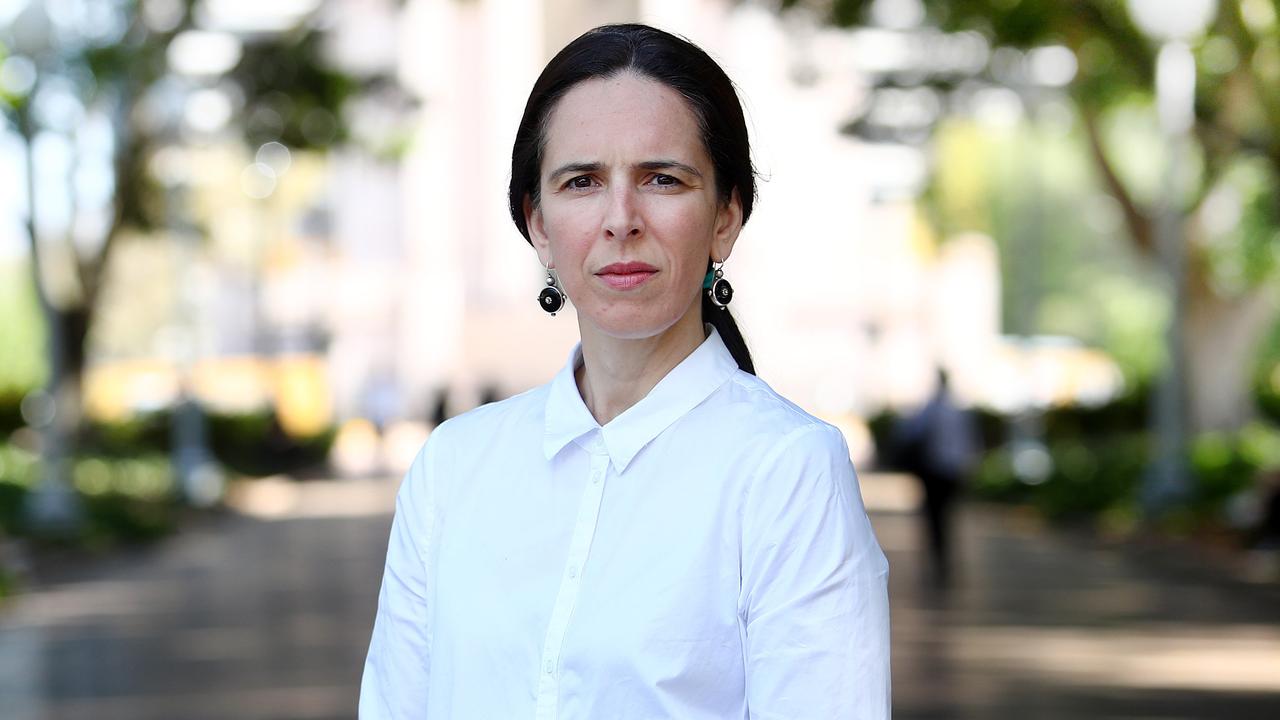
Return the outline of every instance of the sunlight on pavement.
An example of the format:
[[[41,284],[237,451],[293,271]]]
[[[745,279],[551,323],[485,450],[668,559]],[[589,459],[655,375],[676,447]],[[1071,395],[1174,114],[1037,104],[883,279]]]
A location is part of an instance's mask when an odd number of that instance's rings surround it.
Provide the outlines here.
[[[952,646],[964,666],[1012,676],[1019,675],[1085,684],[1132,688],[1272,692],[1280,691],[1280,628],[1259,625],[1221,626],[1179,624],[1133,629],[1017,627],[967,627],[954,629]]]
[[[352,480],[318,480],[301,482],[282,476],[274,476],[235,483],[228,490],[226,505],[234,511],[244,515],[264,519],[351,517],[389,514],[393,511],[395,494],[400,479]]]
[[[862,497],[867,510],[871,512],[887,512],[892,513],[915,512],[921,505],[921,490],[917,479],[907,473],[873,472],[858,472],[858,478]]]
[[[284,717],[299,719],[332,717],[335,708],[354,706],[352,687],[301,686],[245,689],[233,694],[224,692],[156,694],[68,700],[57,703],[57,717],[67,720],[135,720],[139,717],[191,717],[195,707],[200,709],[199,717]]]

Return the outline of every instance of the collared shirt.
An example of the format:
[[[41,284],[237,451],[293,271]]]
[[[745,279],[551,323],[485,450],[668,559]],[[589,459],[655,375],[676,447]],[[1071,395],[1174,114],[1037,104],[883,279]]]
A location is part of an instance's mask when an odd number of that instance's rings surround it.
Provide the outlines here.
[[[779,396],[765,382],[739,369],[715,330],[640,401],[602,427],[595,421],[578,393],[573,371],[581,362],[580,344],[551,383],[451,419],[432,432],[399,489],[376,619],[363,676],[359,706],[361,719],[544,720],[890,718],[888,568],[863,506],[846,444],[840,432]]]

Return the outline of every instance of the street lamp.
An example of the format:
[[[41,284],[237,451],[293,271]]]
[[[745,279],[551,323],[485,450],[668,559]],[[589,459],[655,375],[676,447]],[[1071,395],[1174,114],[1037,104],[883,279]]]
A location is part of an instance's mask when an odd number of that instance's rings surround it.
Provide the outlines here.
[[[1169,361],[1152,401],[1151,411],[1157,434],[1156,459],[1146,476],[1141,497],[1148,516],[1154,516],[1188,492],[1186,453],[1187,441],[1185,401],[1185,353],[1182,326],[1186,305],[1186,253],[1180,203],[1185,196],[1184,167],[1194,115],[1196,65],[1189,43],[1209,26],[1217,12],[1217,0],[1128,0],[1129,13],[1140,30],[1160,43],[1156,69],[1156,96],[1158,115],[1166,150],[1163,192],[1155,227],[1157,251],[1171,284],[1172,314],[1165,341]]]

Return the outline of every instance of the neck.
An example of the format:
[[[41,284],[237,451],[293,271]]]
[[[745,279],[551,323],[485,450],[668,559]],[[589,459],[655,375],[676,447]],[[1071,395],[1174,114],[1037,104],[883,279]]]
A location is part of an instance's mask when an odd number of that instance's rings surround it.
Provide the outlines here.
[[[580,321],[583,363],[575,375],[579,391],[588,409],[600,425],[606,424],[645,397],[667,373],[692,353],[705,339],[699,304],[673,326],[655,336],[636,339],[622,339],[606,335]]]

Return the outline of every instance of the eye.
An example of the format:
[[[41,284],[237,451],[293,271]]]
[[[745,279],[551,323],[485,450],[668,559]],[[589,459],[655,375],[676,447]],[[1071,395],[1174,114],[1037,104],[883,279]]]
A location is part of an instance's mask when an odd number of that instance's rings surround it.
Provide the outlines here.
[[[568,180],[565,185],[566,188],[581,189],[586,189],[592,187],[592,177],[583,175],[574,177]]]
[[[660,186],[671,187],[681,184],[680,180],[672,176],[665,174],[656,174],[652,179],[653,184]]]

